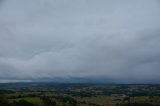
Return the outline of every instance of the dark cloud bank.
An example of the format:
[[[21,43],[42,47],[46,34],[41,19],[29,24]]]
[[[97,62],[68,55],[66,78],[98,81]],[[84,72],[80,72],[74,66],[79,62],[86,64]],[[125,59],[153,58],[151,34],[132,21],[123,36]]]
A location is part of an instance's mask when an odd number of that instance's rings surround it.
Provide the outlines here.
[[[0,82],[33,81],[46,81],[91,82],[101,82],[108,83],[112,82],[117,83],[159,83],[160,79],[160,2],[157,0],[120,0],[122,1],[114,0],[2,0],[0,2]]]

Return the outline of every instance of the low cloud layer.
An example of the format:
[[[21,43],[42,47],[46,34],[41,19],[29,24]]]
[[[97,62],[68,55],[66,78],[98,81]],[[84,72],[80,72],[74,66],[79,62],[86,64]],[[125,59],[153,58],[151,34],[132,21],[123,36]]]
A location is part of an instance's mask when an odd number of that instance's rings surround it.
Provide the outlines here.
[[[123,0],[119,1],[115,0],[54,0],[1,0],[0,3],[0,81],[2,82],[6,81],[33,80],[49,80],[64,79],[73,80],[80,79],[93,80],[91,81],[98,80],[104,82],[112,82],[143,83],[148,82],[157,83],[160,79],[160,11],[160,2],[157,0]]]

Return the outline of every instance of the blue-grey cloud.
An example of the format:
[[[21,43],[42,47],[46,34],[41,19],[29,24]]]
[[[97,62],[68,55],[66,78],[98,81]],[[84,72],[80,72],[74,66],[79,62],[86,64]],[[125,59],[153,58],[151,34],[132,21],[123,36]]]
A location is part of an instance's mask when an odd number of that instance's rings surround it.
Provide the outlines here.
[[[158,0],[141,0],[137,1],[131,0],[124,0],[120,1],[112,0],[67,0],[13,0],[15,1],[5,0],[0,7],[0,76],[1,82],[11,80],[30,80],[79,79],[85,79],[93,81],[93,79],[105,82],[113,81],[116,82],[158,82],[160,79],[159,68],[160,70],[160,49],[159,51],[160,45],[160,4]]]

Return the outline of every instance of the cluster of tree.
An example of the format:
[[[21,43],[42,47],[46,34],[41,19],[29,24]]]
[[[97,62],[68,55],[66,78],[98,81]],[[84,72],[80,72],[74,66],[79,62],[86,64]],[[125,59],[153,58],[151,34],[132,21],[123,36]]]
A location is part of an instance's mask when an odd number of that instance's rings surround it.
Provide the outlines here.
[[[68,91],[63,93],[66,94],[73,96],[78,96],[82,98],[85,97],[92,97],[97,95],[96,91],[91,91],[87,90],[89,91]]]
[[[0,106],[33,106],[35,105],[27,101],[22,99],[23,100],[15,101],[11,103],[6,99],[4,97],[0,97]]]
[[[3,95],[1,95],[0,98],[0,106],[9,106],[9,103],[7,99],[3,97],[5,96]]]
[[[14,91],[10,90],[0,90],[0,94],[5,94],[16,93]]]
[[[56,106],[56,101],[50,100],[52,99],[46,96],[40,97],[41,101],[42,99],[44,103],[46,106]]]
[[[118,106],[160,106],[158,104],[156,105],[157,104],[144,103],[122,103],[115,105]]]
[[[89,103],[89,106],[102,106],[94,103]]]
[[[66,96],[56,96],[55,98],[60,101],[69,105],[70,106],[76,106],[77,105],[77,101],[73,98],[68,96],[64,97]]]
[[[34,104],[22,99],[23,100],[15,101],[9,105],[12,106],[34,106]]]

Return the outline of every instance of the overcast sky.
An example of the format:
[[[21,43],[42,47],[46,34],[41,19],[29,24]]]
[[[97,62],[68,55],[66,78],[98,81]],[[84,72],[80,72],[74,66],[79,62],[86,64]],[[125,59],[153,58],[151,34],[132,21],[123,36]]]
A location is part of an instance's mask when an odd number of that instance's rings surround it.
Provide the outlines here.
[[[0,0],[0,82],[11,81],[28,81],[64,79],[69,79],[74,80],[79,79],[92,80],[99,80],[105,82],[117,82],[140,83],[157,83],[160,79],[160,0]]]

